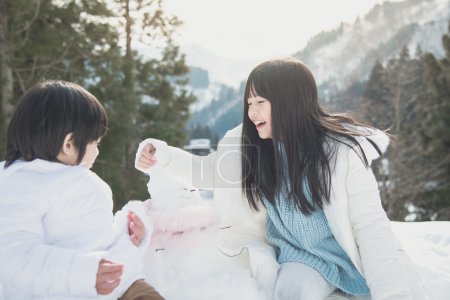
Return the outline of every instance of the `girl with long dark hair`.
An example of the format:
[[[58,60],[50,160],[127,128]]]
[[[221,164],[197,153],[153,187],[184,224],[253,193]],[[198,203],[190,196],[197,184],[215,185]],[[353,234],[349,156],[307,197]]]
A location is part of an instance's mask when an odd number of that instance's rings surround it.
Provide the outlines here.
[[[383,132],[357,122],[345,114],[327,114],[319,104],[315,80],[309,69],[299,60],[292,58],[272,59],[259,65],[250,73],[246,86],[244,98],[244,113],[242,133],[242,188],[250,206],[257,211],[261,202],[267,210],[267,238],[276,247],[277,260],[281,264],[275,289],[275,299],[324,299],[336,289],[350,295],[360,296],[371,294],[374,299],[413,299],[410,284],[400,277],[391,277],[389,270],[408,265],[403,250],[391,231],[389,221],[381,205],[377,182],[370,168],[371,161],[379,156],[390,140]],[[419,295],[415,295],[415,299],[424,299]]]

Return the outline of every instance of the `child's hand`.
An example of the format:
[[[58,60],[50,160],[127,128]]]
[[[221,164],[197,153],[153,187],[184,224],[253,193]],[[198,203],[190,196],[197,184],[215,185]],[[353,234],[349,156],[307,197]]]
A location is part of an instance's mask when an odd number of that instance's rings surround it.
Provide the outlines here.
[[[123,272],[123,265],[121,264],[114,263],[108,260],[102,259],[99,263],[98,271],[96,277],[96,282],[95,286],[96,290],[99,295],[108,295],[119,285],[120,281],[120,277]]]
[[[143,149],[140,155],[135,164],[135,167],[139,170],[144,172],[154,165],[155,165],[157,161],[156,160],[154,156],[156,149],[152,144],[147,144]]]
[[[130,211],[127,216],[129,222],[128,223],[128,230],[131,240],[135,246],[139,246],[143,239],[145,234],[145,227],[142,221],[135,213]]]

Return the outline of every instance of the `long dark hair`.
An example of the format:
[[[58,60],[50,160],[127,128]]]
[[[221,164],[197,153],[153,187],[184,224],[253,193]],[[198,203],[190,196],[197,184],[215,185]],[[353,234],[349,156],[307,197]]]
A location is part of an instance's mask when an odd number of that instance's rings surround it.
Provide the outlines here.
[[[105,135],[107,128],[107,119],[105,110],[97,98],[77,84],[63,81],[47,81],[34,86],[27,91],[18,104],[7,129],[5,168],[18,159],[30,161],[38,158],[49,161],[57,161],[57,157],[62,148],[64,140],[67,134],[72,133],[75,147],[78,151],[78,163],[84,157],[87,145]]]
[[[341,142],[353,148],[358,148],[360,155],[367,167],[369,163],[361,146],[355,137],[363,135],[356,127],[365,126],[344,114],[327,114],[321,107],[318,101],[317,88],[313,75],[301,61],[289,57],[269,60],[257,66],[250,74],[247,81],[244,96],[244,107],[242,138],[242,184],[243,192],[252,208],[258,211],[258,205],[263,197],[273,203],[282,186],[283,181],[287,183],[288,191],[288,198],[303,214],[309,214],[317,208],[323,208],[324,204],[330,202],[331,176],[331,162],[335,159],[336,145]],[[260,139],[254,124],[249,120],[247,99],[256,95],[267,99],[271,104],[272,128],[272,139]],[[369,140],[377,151],[381,154],[380,150],[374,143]],[[307,196],[303,184],[306,184]]]

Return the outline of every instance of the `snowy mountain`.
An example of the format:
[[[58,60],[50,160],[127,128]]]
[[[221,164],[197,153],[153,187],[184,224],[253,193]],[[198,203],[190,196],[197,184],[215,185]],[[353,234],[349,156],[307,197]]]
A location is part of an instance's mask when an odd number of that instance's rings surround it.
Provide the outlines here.
[[[197,101],[196,102],[192,104],[190,108],[191,112],[195,112],[198,111],[207,106],[218,97],[219,94],[222,87],[222,85],[218,83],[211,83],[205,88],[200,88],[202,89],[195,88],[191,90],[195,95],[197,97]]]
[[[216,82],[212,82],[207,89],[193,89],[193,93],[197,96],[198,101],[191,106],[191,117],[186,126],[190,129],[198,125],[210,128],[213,133],[219,137],[223,136],[226,131],[227,130],[241,123],[243,110],[242,103],[243,85],[238,89],[222,84]]]
[[[366,81],[374,64],[377,59],[384,62],[398,55],[403,47],[407,46],[413,56],[419,44],[422,52],[430,52],[439,57],[443,57],[442,37],[447,31],[450,18],[450,0],[404,0],[406,1],[385,2],[375,5],[368,13],[351,24],[342,23],[334,30],[322,32],[310,39],[306,47],[293,55],[299,58],[309,66],[316,78],[322,100],[331,94],[327,88],[332,87],[344,90],[350,83]],[[192,50],[187,56],[188,64],[199,66],[209,71],[212,77],[216,81],[227,83],[236,90],[230,99],[221,98],[221,103],[210,101],[206,104],[201,106],[201,113],[194,114],[189,122],[190,125],[201,124],[210,126],[217,135],[222,136],[225,129],[231,129],[242,116],[242,90],[238,91],[236,82],[232,82],[231,78],[245,80],[242,76],[226,72],[239,65],[243,68],[250,66],[244,74],[248,74],[250,70],[257,62],[242,65],[220,60],[213,55],[201,51],[197,48],[196,52]],[[204,116],[210,117],[206,123]]]
[[[215,127],[217,121],[221,118],[230,119],[226,114],[230,109],[240,103],[240,98],[237,94],[242,84],[246,79],[252,68],[260,61],[244,61],[227,59],[214,54],[197,45],[183,46],[182,51],[186,56],[186,63],[191,69],[189,76],[191,84],[189,88],[197,97],[197,101],[191,105],[190,109],[193,114],[188,124],[188,129],[197,124],[210,127]],[[222,134],[222,130],[216,128],[215,132],[219,135]],[[229,120],[224,122],[229,125]],[[205,80],[205,72],[208,79]],[[241,113],[239,113],[239,120],[241,117]],[[196,84],[199,82],[203,84]]]
[[[443,50],[441,38],[447,31],[450,14],[450,0],[408,0],[407,1],[387,2],[375,5],[363,18],[358,19],[352,24],[342,24],[334,30],[321,33],[311,39],[305,48],[294,55],[306,63],[311,69],[319,84],[328,81],[332,81],[339,87],[343,88],[351,78],[366,78],[376,59],[386,61],[399,54],[403,47],[407,46],[413,55],[418,45],[421,46],[422,51],[432,53],[439,57],[443,57]]]

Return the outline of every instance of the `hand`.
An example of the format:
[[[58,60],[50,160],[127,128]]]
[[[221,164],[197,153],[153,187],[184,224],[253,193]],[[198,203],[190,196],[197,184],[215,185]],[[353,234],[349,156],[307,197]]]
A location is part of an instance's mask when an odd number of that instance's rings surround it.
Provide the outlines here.
[[[156,149],[152,144],[147,144],[143,149],[139,157],[136,162],[135,167],[139,170],[144,172],[154,165],[155,165],[157,161],[156,160],[154,156]]]
[[[139,246],[143,239],[145,235],[145,227],[142,221],[135,213],[130,211],[127,216],[128,222],[128,232],[132,242],[135,246]]]
[[[123,272],[123,265],[121,264],[114,263],[108,260],[102,259],[99,263],[98,271],[96,277],[96,283],[95,287],[98,294],[101,295],[107,295],[111,293],[120,283],[120,277]]]

